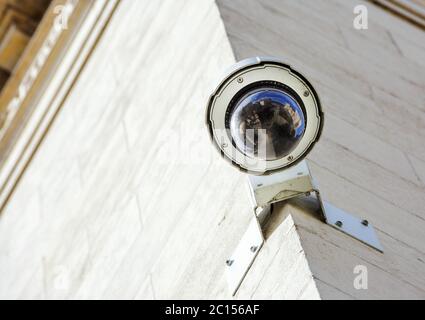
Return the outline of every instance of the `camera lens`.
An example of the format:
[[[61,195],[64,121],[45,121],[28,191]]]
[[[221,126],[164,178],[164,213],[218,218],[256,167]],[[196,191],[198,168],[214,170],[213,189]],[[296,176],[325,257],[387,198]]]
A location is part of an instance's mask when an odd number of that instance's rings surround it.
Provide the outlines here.
[[[248,156],[265,160],[274,160],[279,159],[288,155],[294,150],[299,143],[305,131],[305,118],[304,113],[298,102],[287,92],[283,89],[270,86],[262,86],[249,91],[243,95],[236,102],[231,111],[229,124],[230,134],[237,148],[242,152]]]

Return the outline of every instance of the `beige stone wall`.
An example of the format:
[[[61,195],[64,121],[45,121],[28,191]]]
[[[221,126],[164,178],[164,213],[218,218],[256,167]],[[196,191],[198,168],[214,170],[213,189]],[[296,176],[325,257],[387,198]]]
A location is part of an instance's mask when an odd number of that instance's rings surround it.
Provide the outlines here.
[[[369,4],[369,31],[356,31],[352,26],[354,1],[310,1],[168,0],[161,1],[123,0],[77,83],[0,216],[0,298],[230,298],[225,278],[225,261],[237,244],[251,217],[245,176],[226,164],[210,145],[204,122],[206,100],[216,79],[236,59],[263,54],[281,56],[312,80],[322,100],[326,115],[324,136],[310,157],[310,164],[324,196],[334,204],[374,223],[385,251],[383,255],[336,231],[312,216],[313,209],[294,203],[277,208],[267,234],[268,239],[238,293],[238,298],[320,299],[337,298],[425,298],[425,152],[424,65],[425,35],[419,29]],[[353,288],[353,267],[360,264],[369,269],[369,290],[360,291]]]
[[[425,298],[425,143],[425,59],[425,32],[367,2],[334,0],[312,1],[279,1],[275,0],[247,1],[218,0],[218,4],[237,59],[258,55],[281,56],[311,79],[321,98],[325,114],[325,126],[323,136],[309,157],[311,167],[324,197],[337,206],[373,223],[386,252],[382,255],[301,214],[293,214],[305,252],[322,298]],[[359,3],[367,5],[369,14],[369,29],[360,31],[353,28],[353,7]],[[355,265],[366,265],[369,271],[369,290],[356,290],[353,285]],[[294,208],[291,212],[300,212]]]
[[[0,297],[5,298],[149,298],[226,296],[226,282],[217,280],[223,275],[223,262],[244,226],[232,230],[219,222],[225,219],[237,219],[241,212],[248,212],[248,201],[234,201],[235,197],[246,198],[245,187],[241,176],[231,168],[212,165],[221,161],[215,152],[215,160],[198,163],[185,159],[185,146],[196,144],[201,152],[209,153],[211,149],[204,123],[205,104],[211,85],[218,76],[234,59],[217,7],[213,1],[140,1],[126,0],[121,3],[108,28],[81,77],[53,125],[0,218]],[[155,155],[169,133],[168,126],[180,149],[165,160]],[[194,137],[188,127],[197,133]]]

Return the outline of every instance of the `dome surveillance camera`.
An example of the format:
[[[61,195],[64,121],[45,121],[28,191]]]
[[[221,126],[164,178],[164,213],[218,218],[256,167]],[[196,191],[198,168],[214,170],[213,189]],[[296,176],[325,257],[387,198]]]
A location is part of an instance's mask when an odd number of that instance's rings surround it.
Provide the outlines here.
[[[273,204],[295,198],[315,197],[321,208],[319,217],[322,221],[381,252],[383,249],[372,226],[364,220],[351,215],[323,200],[312,176],[305,158],[321,135],[324,118],[319,99],[314,89],[306,78],[286,64],[274,58],[256,57],[241,61],[231,68],[213,92],[208,102],[207,115],[207,122],[213,142],[224,157],[242,170],[249,173],[248,179],[253,207],[253,218],[235,250],[226,263],[226,271],[229,287],[234,296],[265,240],[263,230],[271,214]]]
[[[284,63],[274,58],[260,57],[245,59],[233,66],[227,73],[210,97],[207,112],[207,121],[212,139],[224,157],[242,170],[255,175],[267,174],[293,166],[306,156],[319,138],[323,127],[323,115],[319,99],[314,89],[305,77]]]

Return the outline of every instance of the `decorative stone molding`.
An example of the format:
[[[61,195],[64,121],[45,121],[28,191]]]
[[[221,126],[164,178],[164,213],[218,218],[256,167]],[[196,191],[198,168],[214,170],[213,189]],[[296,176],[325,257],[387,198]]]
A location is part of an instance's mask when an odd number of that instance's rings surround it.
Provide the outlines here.
[[[423,29],[425,29],[425,0],[371,0],[372,2],[385,9],[400,17],[414,24]]]
[[[40,0],[36,1],[20,0],[0,0],[0,87],[0,92],[11,74],[13,73],[15,67],[18,63],[24,51],[48,7],[52,0]]]
[[[41,22],[14,71],[0,95],[0,209],[4,205],[41,141],[90,55],[120,0],[53,0]]]
[[[66,30],[63,26],[63,21],[68,21],[71,17],[78,3],[78,0],[68,0],[62,4],[54,5],[53,11],[55,15],[51,28],[29,67],[18,87],[15,95],[8,105],[6,109],[2,112],[0,134],[0,140],[2,138],[9,127],[10,123],[30,91],[34,83],[43,67],[47,62],[50,55],[62,33]],[[57,8],[67,8],[58,12]]]

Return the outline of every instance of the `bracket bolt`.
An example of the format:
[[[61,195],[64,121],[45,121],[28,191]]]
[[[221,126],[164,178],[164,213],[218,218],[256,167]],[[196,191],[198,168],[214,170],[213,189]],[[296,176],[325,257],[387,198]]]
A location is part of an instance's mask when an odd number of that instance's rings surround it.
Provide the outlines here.
[[[235,261],[233,260],[227,260],[226,263],[226,265],[230,267],[233,263]]]
[[[257,216],[261,214],[261,212],[265,209],[262,207],[259,207],[255,208],[255,213]]]
[[[250,248],[251,252],[255,253],[257,251],[258,247],[257,246],[253,246]]]
[[[334,224],[338,227],[341,228],[343,225],[344,224],[340,221],[338,221]]]
[[[362,222],[362,226],[363,225],[367,227],[369,224],[370,223],[366,220],[363,220]]]

